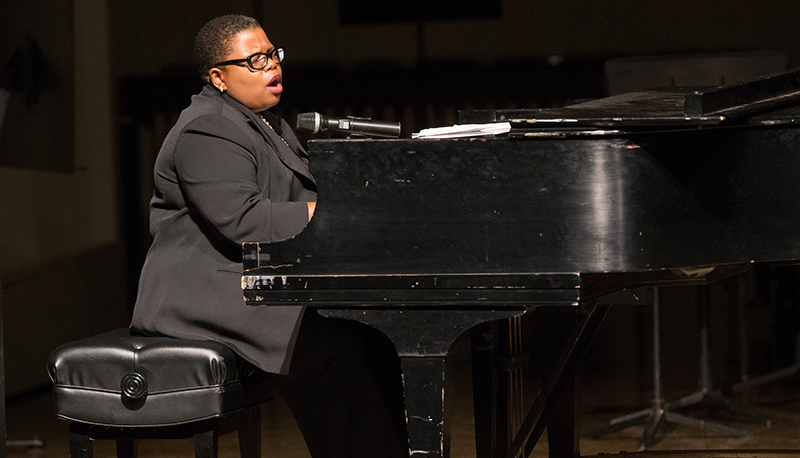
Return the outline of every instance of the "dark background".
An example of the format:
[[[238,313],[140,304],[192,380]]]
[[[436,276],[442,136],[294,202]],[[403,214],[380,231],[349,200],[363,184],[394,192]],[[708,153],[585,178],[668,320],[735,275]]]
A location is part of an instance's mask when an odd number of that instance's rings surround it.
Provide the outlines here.
[[[45,358],[57,344],[128,324],[139,269],[148,243],[146,212],[152,189],[152,164],[163,137],[200,84],[192,66],[191,50],[194,34],[206,21],[221,14],[242,13],[257,17],[274,43],[286,49],[284,98],[275,111],[293,124],[297,113],[314,110],[330,115],[353,115],[402,122],[404,138],[423,128],[455,124],[459,110],[481,108],[552,108],[608,94],[607,64],[625,58],[657,65],[617,66],[616,78],[632,68],[649,68],[660,77],[670,67],[667,85],[731,83],[720,76],[800,66],[800,36],[797,32],[798,5],[794,0],[778,0],[767,4],[738,0],[648,2],[568,0],[415,1],[289,0],[188,1],[34,0],[4,3],[0,24],[0,69],[29,38],[35,39],[48,65],[49,84],[42,86],[38,102],[25,107],[23,93],[14,89],[0,136],[0,245],[6,337],[7,393],[19,397],[48,385]],[[646,379],[646,317],[632,307],[614,310],[587,363],[596,375],[612,377],[619,368],[638,366]],[[671,372],[664,383],[696,385],[696,359],[685,356],[696,350],[696,295],[690,291],[675,291],[664,321],[676,330],[665,336],[665,364],[683,365],[686,370]],[[781,364],[783,344],[776,344],[775,304],[765,300],[752,275],[745,278],[750,317],[750,349],[767,370]],[[715,373],[722,379],[735,377],[736,353],[735,315],[726,305],[739,294],[736,285],[720,284],[711,291],[715,302]],[[632,72],[626,81],[656,81]],[[691,61],[698,57],[715,69]]]

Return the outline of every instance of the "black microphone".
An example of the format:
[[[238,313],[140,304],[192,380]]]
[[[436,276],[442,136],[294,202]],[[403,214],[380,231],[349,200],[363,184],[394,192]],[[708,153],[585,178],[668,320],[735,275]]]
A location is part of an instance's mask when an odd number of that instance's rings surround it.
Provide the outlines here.
[[[349,117],[341,118],[328,117],[315,112],[309,113],[300,113],[297,117],[297,129],[310,131],[316,133],[327,130],[333,132],[338,132],[353,135],[360,135],[372,137],[394,138],[398,138],[400,134],[401,126],[399,122],[395,122],[375,121],[368,118]]]

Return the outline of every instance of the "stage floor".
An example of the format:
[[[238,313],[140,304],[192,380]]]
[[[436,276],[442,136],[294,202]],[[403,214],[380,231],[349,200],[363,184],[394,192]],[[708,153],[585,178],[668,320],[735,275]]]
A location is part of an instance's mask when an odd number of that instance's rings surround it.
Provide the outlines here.
[[[702,406],[686,407],[678,412],[703,420],[719,422],[753,432],[750,436],[737,438],[690,427],[671,425],[663,431],[663,439],[647,452],[637,453],[637,447],[643,432],[643,426],[634,426],[598,439],[581,439],[582,456],[609,455],[622,455],[628,458],[650,458],[662,456],[672,458],[702,457],[717,458],[781,458],[800,455],[800,384],[795,377],[751,390],[748,398],[738,397],[770,420],[770,426],[762,426],[737,420],[724,413]],[[7,457],[68,458],[68,424],[54,418],[50,393],[43,393],[10,403],[7,407],[9,444]],[[584,414],[582,418],[582,432],[587,433],[603,427],[611,419],[647,406],[635,404],[648,397],[646,393],[629,393],[630,384],[618,379],[605,381],[584,381]],[[285,403],[278,397],[263,408],[263,456],[279,458],[305,458],[309,456],[300,433]],[[456,384],[456,405],[452,422],[452,458],[475,457],[470,383]],[[192,440],[163,440],[159,441],[140,441],[139,457],[190,458],[194,455]],[[238,457],[238,443],[235,433],[221,438],[221,457]],[[95,456],[99,458],[115,456],[114,442],[98,440],[95,444]],[[531,455],[538,458],[549,456],[545,436]],[[30,447],[16,443],[33,439],[42,441],[43,447]],[[619,400],[618,407],[608,407],[608,396]],[[666,392],[668,400],[687,394]],[[603,396],[606,401],[596,402],[598,396]]]

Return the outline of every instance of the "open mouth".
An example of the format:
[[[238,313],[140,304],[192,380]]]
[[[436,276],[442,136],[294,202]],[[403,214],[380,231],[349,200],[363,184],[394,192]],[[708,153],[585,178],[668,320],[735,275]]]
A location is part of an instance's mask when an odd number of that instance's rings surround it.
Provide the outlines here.
[[[282,84],[282,77],[279,75],[275,75],[270,80],[267,85],[267,89],[273,93],[277,94],[281,93],[283,89]]]

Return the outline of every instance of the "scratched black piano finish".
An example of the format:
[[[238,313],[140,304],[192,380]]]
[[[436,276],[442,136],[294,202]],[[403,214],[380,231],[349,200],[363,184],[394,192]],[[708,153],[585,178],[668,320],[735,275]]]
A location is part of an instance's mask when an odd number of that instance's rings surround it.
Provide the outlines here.
[[[800,258],[800,111],[782,88],[777,101],[747,111],[735,103],[706,112],[696,98],[719,91],[696,91],[653,97],[653,93],[641,93],[639,107],[626,114],[615,97],[594,102],[575,125],[545,125],[536,136],[536,119],[563,119],[563,111],[517,111],[511,137],[447,140],[323,140],[310,142],[310,162],[320,190],[315,216],[304,231],[286,243],[244,243],[244,294],[247,305],[270,306],[301,304],[318,308],[324,315],[357,319],[377,328],[392,340],[402,360],[411,456],[448,456],[448,433],[444,414],[448,402],[445,360],[449,346],[459,334],[481,323],[518,316],[541,307],[561,307],[575,312],[576,319],[554,365],[547,369],[541,390],[511,443],[478,453],[512,457],[531,452],[608,307],[601,297],[621,289],[655,285],[701,284],[753,262],[787,262]],[[576,430],[550,443],[551,456],[578,455]],[[710,274],[696,277],[697,267],[716,267]],[[469,116],[504,116],[503,112],[480,112]],[[655,122],[660,109],[666,121]]]

